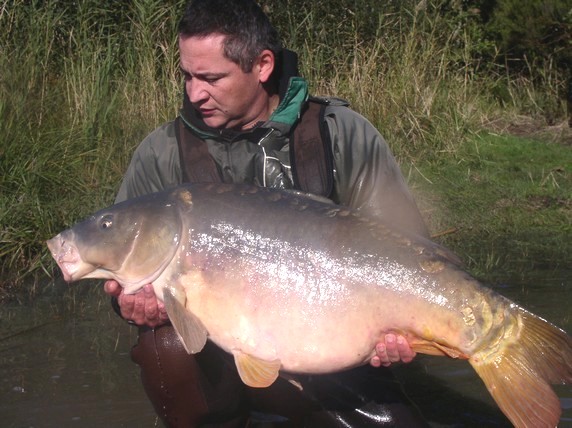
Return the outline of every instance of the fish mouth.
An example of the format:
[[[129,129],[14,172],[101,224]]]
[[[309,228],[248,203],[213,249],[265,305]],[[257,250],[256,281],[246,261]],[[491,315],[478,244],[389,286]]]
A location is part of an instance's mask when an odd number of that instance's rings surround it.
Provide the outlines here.
[[[54,258],[60,269],[66,282],[70,282],[79,279],[89,272],[93,271],[95,267],[83,261],[80,256],[77,246],[70,240],[66,240],[62,234],[59,234],[47,241],[47,245],[53,258]]]

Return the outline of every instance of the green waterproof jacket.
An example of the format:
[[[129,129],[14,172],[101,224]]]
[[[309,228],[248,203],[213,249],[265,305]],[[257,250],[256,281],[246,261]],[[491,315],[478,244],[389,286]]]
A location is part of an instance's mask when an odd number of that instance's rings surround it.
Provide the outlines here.
[[[336,203],[357,209],[368,215],[379,217],[404,229],[426,236],[428,232],[394,157],[384,139],[368,120],[348,107],[346,102],[333,98],[319,98],[320,102],[326,103],[325,120],[331,141],[334,164],[334,187],[330,198]],[[258,124],[253,130],[241,131],[209,129],[196,114],[192,108],[182,108],[180,116],[191,131],[207,142],[209,154],[213,157],[225,183],[249,183],[268,187],[293,188],[289,144],[289,136],[304,104],[308,99],[307,81],[300,77],[290,77],[280,103],[267,122]],[[144,139],[135,151],[116,198],[117,202],[182,184],[183,177],[174,120],[161,126]]]

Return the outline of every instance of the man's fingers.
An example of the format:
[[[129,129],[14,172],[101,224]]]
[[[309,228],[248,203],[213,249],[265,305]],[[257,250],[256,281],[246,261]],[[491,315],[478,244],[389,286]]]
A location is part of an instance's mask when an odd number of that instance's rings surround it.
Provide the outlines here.
[[[126,295],[122,293],[118,298],[118,303],[121,310],[121,314],[124,319],[130,320],[136,322],[133,318],[135,302],[136,295],[134,294],[130,295]]]
[[[104,283],[104,291],[109,295],[117,298],[121,293],[122,289],[118,282],[114,280],[109,280]]]
[[[157,322],[159,318],[158,304],[157,299],[151,286],[150,285],[146,285],[143,290],[144,302],[144,313],[147,324],[151,325]]]
[[[389,333],[385,337],[384,342],[381,342],[376,345],[376,355],[370,360],[370,364],[375,367],[379,367],[382,366],[387,367],[396,362],[410,363],[417,354],[410,348],[408,341],[402,336]]]
[[[375,366],[375,367],[384,366],[382,367],[387,367],[391,365],[391,361],[388,355],[387,354],[387,348],[385,344],[386,343],[379,343],[376,347],[377,360],[375,361],[372,360],[371,364]],[[374,364],[377,363],[378,365]]]
[[[397,336],[397,351],[400,357],[401,362],[406,363],[411,362],[417,353],[412,350],[407,341],[403,336]]]
[[[146,298],[144,293],[139,292],[134,294],[134,301],[132,313],[131,318],[136,324],[143,324],[146,318],[145,314]]]
[[[169,319],[164,303],[160,302],[158,304],[159,318],[161,323],[167,322]]]
[[[154,292],[153,286],[150,284],[145,285],[143,289],[133,294],[127,295],[122,293],[122,289],[116,281],[109,280],[105,283],[104,288],[107,293],[116,296],[122,317],[138,325],[146,325],[150,327],[156,327],[170,321],[163,303],[159,302]]]
[[[393,334],[389,334],[385,336],[385,345],[386,354],[388,358],[389,362],[396,362],[400,361],[400,357],[398,348],[397,343],[397,336]]]
[[[382,366],[382,364],[380,359],[376,354],[375,356],[371,358],[370,363],[371,366],[378,368]]]

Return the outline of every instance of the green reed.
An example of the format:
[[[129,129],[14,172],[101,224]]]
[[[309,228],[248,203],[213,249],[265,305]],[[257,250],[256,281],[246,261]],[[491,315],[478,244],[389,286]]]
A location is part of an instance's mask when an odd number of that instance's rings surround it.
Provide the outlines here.
[[[136,0],[132,2],[67,1],[28,2],[0,0],[0,125],[0,299],[15,292],[26,279],[44,278],[54,267],[44,245],[46,239],[95,210],[111,203],[134,148],[153,128],[175,116],[180,104],[182,87],[178,66],[176,25],[185,1]],[[540,115],[547,109],[557,119],[562,113],[562,103],[549,95],[558,92],[563,80],[548,63],[542,69],[545,79],[520,78],[516,80],[493,65],[481,64],[471,47],[478,43],[478,35],[461,19],[442,16],[430,7],[402,10],[382,10],[377,2],[363,2],[356,11],[339,6],[333,13],[330,5],[310,1],[300,8],[274,7],[278,2],[268,2],[270,15],[282,32],[286,46],[300,52],[301,68],[316,95],[335,95],[349,100],[354,108],[370,119],[382,132],[400,159],[414,165],[444,157],[453,159],[469,137],[493,120],[523,112]]]

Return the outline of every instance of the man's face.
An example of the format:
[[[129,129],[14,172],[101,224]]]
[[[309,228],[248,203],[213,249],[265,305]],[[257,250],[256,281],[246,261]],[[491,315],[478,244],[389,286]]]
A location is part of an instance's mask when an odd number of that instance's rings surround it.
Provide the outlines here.
[[[185,90],[193,106],[200,114],[207,125],[219,129],[223,128],[246,129],[252,126],[259,121],[267,119],[269,97],[262,84],[268,80],[269,74],[260,60],[255,61],[250,72],[244,73],[239,65],[226,58],[223,53],[223,43],[225,36],[216,34],[203,37],[179,37],[180,63],[185,79]]]

